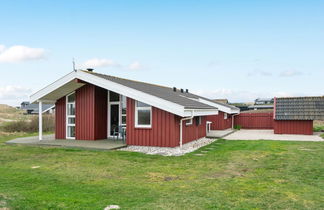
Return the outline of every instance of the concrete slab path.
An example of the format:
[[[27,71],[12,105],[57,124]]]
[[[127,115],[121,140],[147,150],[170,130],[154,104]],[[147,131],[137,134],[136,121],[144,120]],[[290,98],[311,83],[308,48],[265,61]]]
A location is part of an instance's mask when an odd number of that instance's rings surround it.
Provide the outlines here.
[[[86,140],[58,140],[54,138],[54,135],[45,135],[44,134],[42,142],[38,140],[38,136],[28,137],[19,138],[11,140],[6,142],[8,144],[22,144],[29,145],[50,146],[56,146],[74,148],[94,149],[105,150],[109,150],[121,148],[126,146],[127,145],[123,142],[119,140],[118,141],[109,139],[92,141]]]
[[[310,135],[297,135],[279,134],[275,134],[274,135],[273,130],[258,130],[246,129],[242,129],[225,137],[224,138],[224,139],[229,140],[271,140],[292,141],[324,141],[318,134]]]
[[[227,129],[225,130],[211,130],[207,133],[207,137],[210,138],[223,138],[223,137],[228,135],[236,131],[232,129]]]

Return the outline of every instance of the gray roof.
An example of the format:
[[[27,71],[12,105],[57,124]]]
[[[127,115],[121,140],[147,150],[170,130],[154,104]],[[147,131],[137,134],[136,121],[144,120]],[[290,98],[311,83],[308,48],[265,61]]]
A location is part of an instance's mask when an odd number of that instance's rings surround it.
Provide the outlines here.
[[[86,72],[91,74],[102,78],[140,91],[146,93],[183,106],[187,109],[215,109],[215,107],[196,101],[195,99],[202,98],[208,100],[212,101],[211,100],[189,93],[182,93],[178,88],[176,92],[173,91],[173,88],[142,82],[111,76],[98,73],[85,71]]]
[[[23,108],[21,109],[26,110],[30,110],[32,114],[34,114],[38,113],[39,107],[39,105],[37,104],[31,104],[27,105]],[[43,112],[48,109],[55,106],[54,104],[42,104],[42,112]]]
[[[276,98],[275,103],[275,119],[278,120],[324,120],[324,96],[320,96],[318,97],[294,97],[280,98]]]

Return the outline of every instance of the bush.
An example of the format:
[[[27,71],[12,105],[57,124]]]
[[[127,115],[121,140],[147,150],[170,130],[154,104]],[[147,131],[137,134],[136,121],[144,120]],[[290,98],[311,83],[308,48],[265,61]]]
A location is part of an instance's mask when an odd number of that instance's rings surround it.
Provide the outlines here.
[[[319,132],[324,131],[324,126],[314,126],[313,129],[314,132]]]
[[[234,125],[234,129],[239,130],[240,130],[242,126],[240,125]]]
[[[324,134],[319,135],[324,139]]]
[[[29,133],[34,132],[38,132],[38,116],[35,116],[30,119],[32,120],[20,120],[6,123],[2,128],[3,131],[8,132],[25,132]],[[55,128],[55,120],[53,115],[43,115],[43,131],[46,132],[53,132]]]

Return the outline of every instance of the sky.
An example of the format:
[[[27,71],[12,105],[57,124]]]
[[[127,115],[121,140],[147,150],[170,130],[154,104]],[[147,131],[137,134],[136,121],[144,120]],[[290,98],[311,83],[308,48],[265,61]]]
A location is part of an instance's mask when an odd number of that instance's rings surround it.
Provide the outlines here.
[[[59,1],[17,1],[0,1],[0,104],[19,105],[21,101],[28,100],[30,95],[73,70],[72,61],[74,57],[77,69],[92,68],[96,72],[163,85],[187,89],[192,92],[211,98],[227,98],[231,102],[249,102],[259,97],[304,96],[324,95],[324,1],[309,0],[301,1],[277,0],[267,1],[237,0],[189,1],[141,1],[107,1]]]

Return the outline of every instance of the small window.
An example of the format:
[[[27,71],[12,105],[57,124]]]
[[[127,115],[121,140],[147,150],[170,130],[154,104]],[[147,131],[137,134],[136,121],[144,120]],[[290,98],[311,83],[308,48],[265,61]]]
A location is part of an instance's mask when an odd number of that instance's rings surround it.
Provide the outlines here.
[[[112,102],[117,102],[121,99],[119,99],[119,94],[112,91],[110,91],[109,94],[109,101]]]
[[[186,125],[189,126],[187,125],[192,125],[193,123],[193,119],[192,118],[188,120],[186,120]]]
[[[68,100],[68,103],[74,103],[75,101],[75,93],[73,93],[67,96]]]
[[[202,121],[202,117],[200,115],[198,118],[198,125],[201,125]]]
[[[228,118],[227,113],[224,113],[224,119],[227,119]]]
[[[137,101],[135,107],[135,127],[151,128],[151,123],[152,109],[150,105],[140,102]]]

